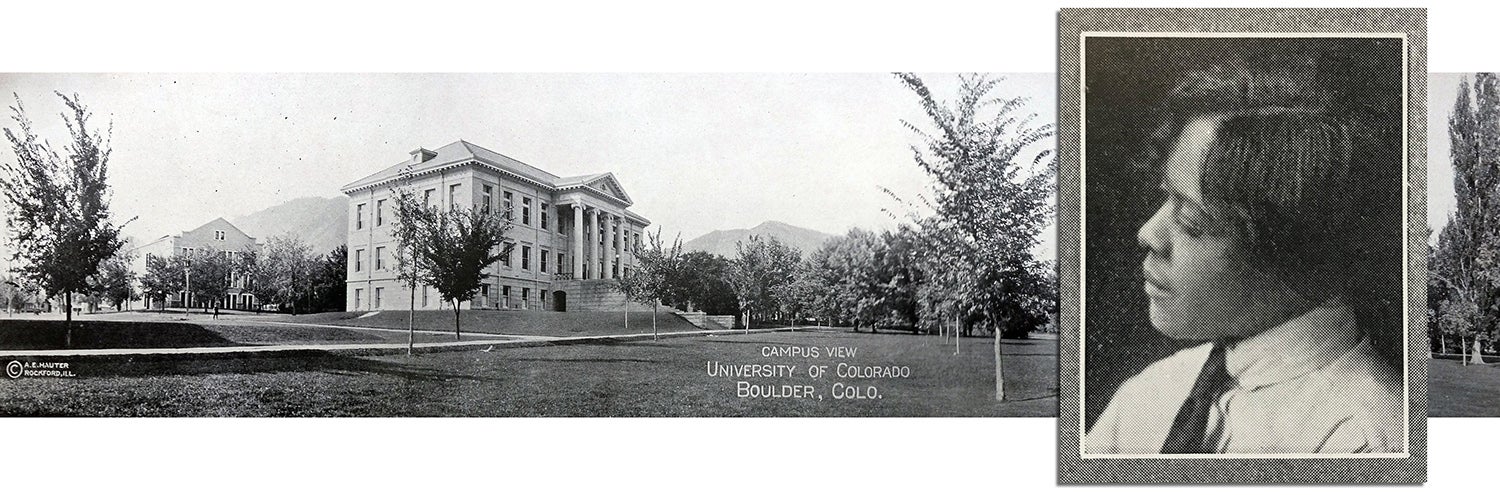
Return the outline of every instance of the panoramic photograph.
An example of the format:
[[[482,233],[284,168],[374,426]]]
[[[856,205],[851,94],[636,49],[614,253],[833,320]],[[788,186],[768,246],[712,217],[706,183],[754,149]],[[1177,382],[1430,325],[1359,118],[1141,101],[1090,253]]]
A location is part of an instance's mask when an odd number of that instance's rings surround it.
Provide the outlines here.
[[[1055,416],[1057,408],[1057,293],[1055,205],[1055,76],[1046,74],[71,74],[0,74],[8,102],[0,151],[0,365],[0,416],[548,416],[631,417],[838,416]]]

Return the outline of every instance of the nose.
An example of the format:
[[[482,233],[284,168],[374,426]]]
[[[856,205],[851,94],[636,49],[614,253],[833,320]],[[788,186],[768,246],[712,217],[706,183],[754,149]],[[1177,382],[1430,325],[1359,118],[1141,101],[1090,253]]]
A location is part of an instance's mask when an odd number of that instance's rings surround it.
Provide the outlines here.
[[[1170,254],[1170,240],[1167,230],[1167,226],[1171,212],[1167,203],[1163,203],[1146,223],[1141,226],[1137,233],[1137,241],[1141,246],[1150,250],[1157,255],[1166,256]]]

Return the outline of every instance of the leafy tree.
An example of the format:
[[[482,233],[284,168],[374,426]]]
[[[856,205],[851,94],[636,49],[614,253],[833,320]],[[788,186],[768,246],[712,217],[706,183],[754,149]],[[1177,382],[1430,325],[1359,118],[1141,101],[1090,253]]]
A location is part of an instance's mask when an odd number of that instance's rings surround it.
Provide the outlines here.
[[[657,339],[657,313],[662,300],[681,297],[684,288],[682,282],[682,256],[680,239],[675,240],[670,247],[663,246],[659,228],[656,233],[648,233],[648,246],[637,250],[637,267],[627,273],[617,281],[617,288],[631,301],[652,304],[652,321],[653,339]]]
[[[167,297],[183,290],[184,276],[184,265],[182,259],[177,256],[163,257],[146,254],[146,272],[140,277],[142,294],[147,298],[148,307],[151,299],[161,299],[161,308],[165,310]]]
[[[123,305],[127,302],[136,299],[139,295],[135,288],[136,276],[130,267],[136,256],[128,251],[120,251],[100,264],[100,272],[95,277],[94,291],[98,297],[108,301],[118,311],[122,310]]]
[[[347,293],[347,264],[349,259],[347,245],[339,245],[324,256],[316,265],[312,281],[311,308],[318,311],[341,311],[345,309]]]
[[[186,288],[193,299],[204,302],[205,313],[212,309],[216,316],[223,300],[231,286],[231,277],[235,268],[234,260],[225,253],[215,251],[207,247],[194,250],[181,259],[188,273],[185,282]]]
[[[1021,115],[1026,98],[996,98],[989,95],[999,81],[982,75],[961,75],[957,99],[951,107],[936,99],[920,78],[908,72],[895,75],[915,96],[930,122],[931,133],[908,121],[902,123],[924,141],[911,147],[914,161],[936,182],[932,202],[938,220],[933,225],[964,267],[973,271],[967,273],[947,273],[947,284],[981,300],[971,302],[995,330],[996,400],[1005,400],[1000,338],[1006,328],[1016,325],[1015,313],[1005,308],[1026,306],[1025,300],[1036,296],[1024,283],[1037,269],[1031,251],[1055,209],[1048,203],[1054,189],[1055,158],[1049,146],[1033,153],[1031,148],[1054,135],[1053,124],[1034,125],[1035,114]]]
[[[66,159],[35,134],[32,123],[26,115],[19,95],[15,95],[16,104],[11,108],[20,133],[6,127],[4,131],[18,162],[0,165],[0,186],[9,202],[6,220],[14,246],[11,260],[21,262],[14,270],[49,294],[63,294],[67,325],[65,344],[71,346],[72,297],[74,292],[88,292],[90,277],[98,273],[100,264],[121,249],[124,243],[119,231],[124,226],[112,223],[109,207],[108,164],[110,153],[110,137],[89,126],[91,114],[76,94],[70,97],[58,92],[69,111],[62,116],[72,140],[64,148]]]
[[[684,304],[690,308],[712,314],[732,314],[738,311],[738,303],[733,289],[727,280],[730,267],[729,260],[720,255],[699,251],[692,251],[681,254],[681,269],[675,283],[679,284],[680,290],[677,295],[681,300],[671,300],[673,305]]]
[[[737,257],[731,264],[729,280],[739,300],[741,309],[745,319],[745,329],[750,329],[754,315],[777,310],[781,306],[776,296],[781,286],[790,283],[801,260],[800,252],[795,248],[782,243],[773,237],[762,238],[758,236],[751,236],[748,242],[737,242]]]
[[[314,257],[308,244],[300,238],[290,234],[269,237],[262,248],[247,258],[246,274],[250,280],[250,290],[258,300],[289,306],[293,315],[297,315],[297,300],[306,300],[312,291],[313,275],[319,260]]]
[[[509,256],[514,245],[506,235],[512,225],[507,215],[487,213],[475,208],[454,208],[444,212],[436,208],[418,206],[399,209],[398,222],[410,222],[415,233],[409,240],[413,263],[418,268],[415,279],[435,289],[446,300],[452,301],[455,315],[455,336],[461,338],[460,318],[461,302],[472,299],[481,289],[485,268]]]

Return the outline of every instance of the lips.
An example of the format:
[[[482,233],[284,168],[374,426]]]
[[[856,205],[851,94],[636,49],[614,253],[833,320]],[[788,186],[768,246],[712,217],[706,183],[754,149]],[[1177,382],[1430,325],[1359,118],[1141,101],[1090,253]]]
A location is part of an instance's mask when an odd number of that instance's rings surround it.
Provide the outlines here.
[[[1149,268],[1143,268],[1144,288],[1148,296],[1152,298],[1164,298],[1171,295],[1171,291],[1168,286],[1160,281],[1160,278],[1153,274]]]

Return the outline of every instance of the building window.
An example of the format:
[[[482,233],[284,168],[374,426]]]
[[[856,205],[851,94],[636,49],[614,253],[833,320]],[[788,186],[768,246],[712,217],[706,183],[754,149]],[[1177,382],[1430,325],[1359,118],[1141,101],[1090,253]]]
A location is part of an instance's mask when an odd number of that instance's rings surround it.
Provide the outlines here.
[[[618,238],[620,226],[618,225],[612,225],[611,228],[611,247],[615,249],[620,249]]]
[[[364,214],[365,206],[364,202],[356,205],[356,230],[362,230],[364,223]]]
[[[544,202],[540,204],[540,229],[544,230],[548,229],[549,205]]]
[[[435,193],[435,189],[425,189],[423,195],[423,207],[431,207],[432,197]]]
[[[545,309],[546,301],[547,291],[545,290],[540,290],[539,292],[539,296],[540,302]]]
[[[460,185],[461,184],[453,184],[449,186],[448,203],[449,209],[456,209],[458,204],[457,195]]]
[[[225,231],[221,230],[214,230],[214,236],[216,240],[225,240],[226,236]]]
[[[564,253],[560,252],[556,254],[556,258],[557,264],[556,265],[558,271],[562,271],[566,265],[565,264]]]
[[[382,307],[383,293],[383,287],[378,287],[374,289],[374,294],[373,309],[379,309]]]
[[[521,246],[521,270],[530,270],[531,246]]]
[[[364,249],[358,249],[355,251],[354,262],[354,271],[358,272],[362,271],[362,264]]]
[[[529,288],[522,288],[521,299],[523,309],[528,308],[529,300]]]
[[[386,200],[382,199],[377,200],[375,210],[375,225],[378,227],[383,225],[383,213],[384,207]]]
[[[560,234],[566,234],[565,227],[565,223],[560,216],[557,223],[557,232]]]
[[[619,272],[619,264],[618,260],[612,261],[611,272],[613,278],[619,278],[620,273]]]
[[[638,232],[633,233],[634,240],[635,250],[638,251],[642,248],[640,233]]]
[[[522,197],[522,215],[523,225],[531,225],[531,198]]]
[[[362,289],[356,288],[354,292],[354,306],[356,310],[363,308],[362,307]]]
[[[381,246],[375,248],[375,257],[374,262],[376,270],[383,270],[384,268],[383,260],[385,247]]]
[[[508,191],[503,193],[504,202],[505,218],[509,220],[513,219],[512,212],[511,212],[513,204],[512,193]]]
[[[502,306],[508,309],[509,305],[510,287],[511,286],[505,285],[502,288],[502,300],[503,298]]]
[[[511,260],[514,248],[514,243],[505,243],[504,248],[505,252],[503,253],[502,262],[504,267],[508,268],[512,268],[512,262]]]
[[[493,187],[487,184],[483,186],[483,190],[481,212],[484,214],[490,214],[492,209],[493,195]]]
[[[608,234],[607,233],[607,228],[602,222],[598,229],[598,243],[601,247],[605,245],[605,238]]]
[[[491,299],[490,294],[490,284],[481,284],[481,297],[483,302],[487,302]]]
[[[539,265],[539,271],[542,273],[546,273],[548,270],[548,263],[549,251],[545,249],[540,250]]]

